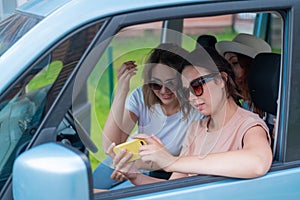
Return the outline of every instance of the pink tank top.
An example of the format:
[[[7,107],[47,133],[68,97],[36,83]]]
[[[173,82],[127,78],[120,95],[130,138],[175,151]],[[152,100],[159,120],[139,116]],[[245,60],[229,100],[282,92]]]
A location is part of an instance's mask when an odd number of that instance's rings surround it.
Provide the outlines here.
[[[203,155],[204,158],[207,154],[213,153],[224,152],[242,149],[243,145],[243,138],[247,130],[254,126],[259,125],[265,129],[268,134],[267,135],[270,143],[269,129],[263,120],[256,114],[247,110],[238,107],[237,111],[233,116],[222,129],[215,131],[211,132],[207,132],[207,123],[209,118],[202,119],[195,122],[191,125],[187,133],[187,136],[183,144],[183,148],[181,152],[181,155],[189,156],[194,155],[200,155],[200,159]]]

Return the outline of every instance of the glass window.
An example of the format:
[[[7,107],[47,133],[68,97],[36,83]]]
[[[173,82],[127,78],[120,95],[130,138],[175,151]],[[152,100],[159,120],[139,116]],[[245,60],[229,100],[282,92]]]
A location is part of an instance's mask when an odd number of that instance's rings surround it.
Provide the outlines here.
[[[91,103],[91,138],[98,147],[99,151],[95,154],[90,152],[90,158],[93,169],[99,162],[106,158],[106,154],[102,150],[101,134],[114,96],[114,90],[116,89],[117,79],[117,71],[124,61],[134,60],[139,67],[137,75],[132,78],[131,83],[131,90],[141,86],[143,82],[141,76],[142,70],[142,66],[151,49],[157,46],[161,40],[162,28],[161,30],[162,21],[152,23],[148,23],[127,27],[121,30],[114,36],[113,36],[111,41],[89,77],[88,82],[88,96]]]
[[[17,155],[24,150],[35,133],[43,118],[53,104],[58,95],[75,67],[95,36],[102,22],[99,22],[85,28],[66,39],[59,44],[39,62],[33,66],[29,71],[24,73],[19,79],[6,93],[1,99],[0,104],[0,143],[1,147],[0,154],[0,189],[11,173],[14,160]]]
[[[39,22],[42,19],[31,16],[25,16],[21,14],[16,14],[11,16],[7,19],[1,22],[0,23],[0,56],[25,34]]]

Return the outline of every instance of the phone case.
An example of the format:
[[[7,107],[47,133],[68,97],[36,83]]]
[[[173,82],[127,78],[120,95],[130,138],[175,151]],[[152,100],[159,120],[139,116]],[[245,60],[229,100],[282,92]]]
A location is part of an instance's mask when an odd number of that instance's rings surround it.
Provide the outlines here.
[[[120,144],[116,146],[115,146],[113,150],[115,154],[118,154],[121,150],[125,148],[128,151],[126,152],[131,152],[133,154],[129,162],[132,161],[136,160],[140,158],[138,151],[139,147],[146,144],[145,140],[139,139],[133,139],[133,140]]]

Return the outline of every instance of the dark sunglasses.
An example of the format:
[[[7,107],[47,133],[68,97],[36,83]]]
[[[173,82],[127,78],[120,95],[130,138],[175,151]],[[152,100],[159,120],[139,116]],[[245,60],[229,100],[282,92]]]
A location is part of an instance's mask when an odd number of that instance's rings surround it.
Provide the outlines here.
[[[220,73],[213,73],[206,75],[195,79],[190,82],[189,88],[183,88],[183,93],[186,98],[188,98],[190,94],[190,92],[196,96],[201,96],[203,93],[203,85],[208,82],[214,79]]]
[[[153,90],[161,90],[164,85],[168,90],[173,91],[175,91],[177,87],[177,82],[175,81],[168,81],[164,83],[152,82],[148,83],[148,86]]]

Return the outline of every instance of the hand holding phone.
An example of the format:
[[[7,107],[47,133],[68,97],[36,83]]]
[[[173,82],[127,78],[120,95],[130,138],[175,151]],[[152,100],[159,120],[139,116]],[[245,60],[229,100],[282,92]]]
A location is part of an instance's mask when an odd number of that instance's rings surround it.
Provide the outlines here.
[[[132,140],[118,145],[113,148],[114,153],[117,154],[123,149],[125,148],[128,151],[126,152],[131,152],[133,154],[129,162],[132,161],[136,160],[140,158],[139,151],[139,147],[147,144],[145,140],[141,139],[134,139]]]

